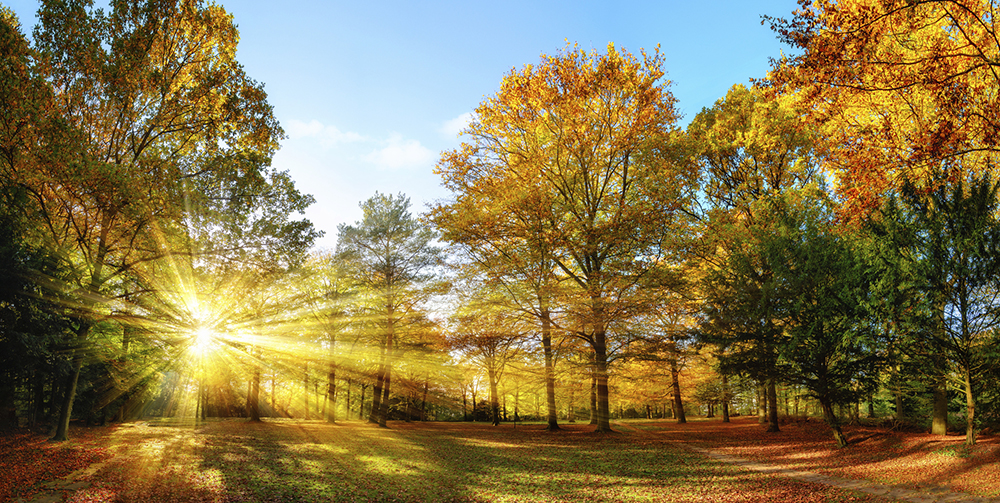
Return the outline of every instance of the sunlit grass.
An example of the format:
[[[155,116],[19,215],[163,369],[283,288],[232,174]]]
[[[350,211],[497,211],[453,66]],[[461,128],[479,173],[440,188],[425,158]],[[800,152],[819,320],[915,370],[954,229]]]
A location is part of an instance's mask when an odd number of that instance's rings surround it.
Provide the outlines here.
[[[77,503],[103,501],[386,501],[421,502],[682,501],[818,501],[882,501],[874,497],[749,472],[710,460],[645,434],[593,434],[586,425],[571,426],[559,433],[543,432],[542,427],[496,428],[480,424],[447,424],[395,423],[389,431],[355,421],[332,426],[318,421],[270,420],[257,424],[237,420],[203,422],[200,426],[118,428],[105,439],[118,455],[92,478],[93,485],[69,500]]]

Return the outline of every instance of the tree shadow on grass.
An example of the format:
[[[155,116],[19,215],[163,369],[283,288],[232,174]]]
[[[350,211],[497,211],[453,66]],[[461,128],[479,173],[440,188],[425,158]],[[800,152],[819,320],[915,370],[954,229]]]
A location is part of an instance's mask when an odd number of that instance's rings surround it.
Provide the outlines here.
[[[196,427],[154,428],[121,436],[118,441],[126,443],[123,454],[97,476],[93,488],[79,493],[76,501],[330,501],[479,502],[530,501],[845,501],[856,495],[831,488],[757,474],[706,459],[646,435],[595,435],[585,426],[569,427],[559,432],[544,432],[544,426],[517,429],[457,423],[399,423],[387,430],[361,423],[330,425],[317,421],[277,421],[218,421]]]

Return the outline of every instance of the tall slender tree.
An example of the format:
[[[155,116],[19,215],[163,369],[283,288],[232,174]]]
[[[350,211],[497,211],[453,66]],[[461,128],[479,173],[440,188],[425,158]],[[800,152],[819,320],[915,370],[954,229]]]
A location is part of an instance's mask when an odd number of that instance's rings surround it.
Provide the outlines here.
[[[470,138],[458,149],[444,154],[437,168],[448,188],[457,194],[457,202],[475,201],[495,207],[497,214],[516,210],[520,194],[536,186],[543,217],[552,216],[536,229],[556,271],[575,287],[576,336],[584,338],[593,350],[597,401],[596,430],[610,431],[608,391],[608,354],[610,330],[616,320],[626,315],[629,296],[636,291],[641,278],[659,261],[676,211],[688,193],[691,176],[684,164],[673,162],[671,144],[676,114],[662,69],[663,59],[658,51],[638,58],[609,44],[606,54],[588,53],[570,46],[557,56],[543,56],[540,64],[512,70],[504,79],[500,91],[477,107],[475,118],[465,133]]]
[[[440,282],[434,280],[433,272],[442,262],[441,249],[434,245],[436,232],[410,214],[410,199],[401,194],[395,196],[376,193],[373,197],[362,203],[363,219],[352,225],[340,224],[337,251],[338,258],[343,261],[349,277],[359,289],[360,309],[379,353],[371,415],[369,419],[384,427],[389,414],[389,400],[393,366],[403,350],[406,339],[427,328],[423,311],[430,297],[440,291]]]

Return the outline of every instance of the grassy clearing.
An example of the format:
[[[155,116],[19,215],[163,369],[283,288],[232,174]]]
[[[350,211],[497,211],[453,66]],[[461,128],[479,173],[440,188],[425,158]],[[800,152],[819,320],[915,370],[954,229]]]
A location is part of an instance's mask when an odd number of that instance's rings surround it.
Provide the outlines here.
[[[573,426],[563,432],[547,433],[540,426],[492,427],[480,424],[394,423],[391,429],[382,429],[359,422],[334,425],[308,421],[267,421],[258,425],[241,421],[219,421],[195,426],[118,426],[110,429],[91,446],[115,456],[89,480],[93,485],[70,496],[72,502],[202,501],[209,502],[249,501],[510,502],[595,501],[717,501],[773,502],[886,501],[871,496],[749,472],[704,458],[676,446],[672,441],[638,430],[602,435],[591,433],[589,426]]]

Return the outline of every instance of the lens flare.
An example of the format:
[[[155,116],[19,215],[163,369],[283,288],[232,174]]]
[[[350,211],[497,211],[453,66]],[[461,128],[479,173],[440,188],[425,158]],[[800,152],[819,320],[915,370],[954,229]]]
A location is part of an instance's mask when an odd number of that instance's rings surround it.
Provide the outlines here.
[[[202,354],[203,355],[211,351],[214,347],[216,334],[209,328],[205,327],[199,327],[194,332],[192,336],[192,350],[198,354]]]

